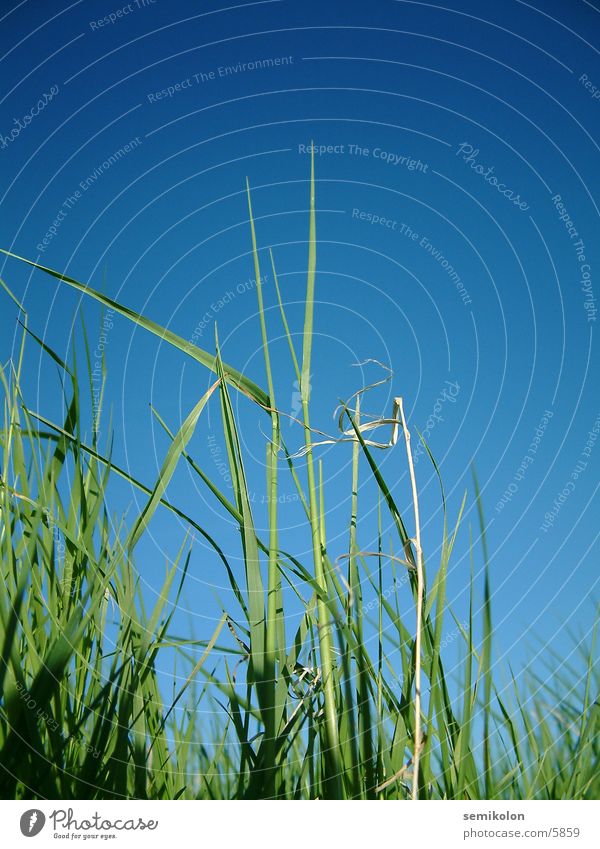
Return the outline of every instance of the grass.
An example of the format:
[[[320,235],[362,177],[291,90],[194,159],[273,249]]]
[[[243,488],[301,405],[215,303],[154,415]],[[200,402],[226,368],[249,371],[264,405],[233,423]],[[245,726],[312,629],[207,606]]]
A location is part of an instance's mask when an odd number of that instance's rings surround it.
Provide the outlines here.
[[[264,292],[249,188],[248,203],[266,391],[222,359],[217,337],[214,352],[203,351],[148,318],[69,277],[18,257],[14,259],[110,308],[212,371],[215,378],[176,433],[154,412],[171,441],[154,485],[148,486],[114,463],[110,451],[84,435],[85,394],[93,380],[87,340],[83,362],[66,363],[32,332],[23,306],[3,282],[23,325],[21,349],[0,373],[3,395],[0,544],[4,592],[0,597],[0,781],[3,798],[557,799],[600,797],[599,682],[594,639],[559,658],[547,647],[540,665],[508,686],[494,680],[491,583],[481,501],[475,480],[485,570],[481,628],[476,620],[477,594],[471,569],[468,622],[460,622],[447,602],[446,579],[467,496],[454,520],[448,516],[442,482],[443,529],[439,565],[427,564],[422,550],[418,491],[402,398],[396,399],[392,418],[374,422],[361,415],[362,390],[340,408],[341,443],[351,443],[352,473],[347,553],[336,559],[329,548],[325,521],[327,494],[317,450],[322,437],[312,430],[310,388],[317,247],[314,168],[311,172],[307,280],[302,352],[295,350],[271,254],[275,291]],[[175,637],[171,626],[197,535],[214,550],[235,595],[237,610],[224,611],[214,631],[202,641]],[[302,401],[303,469],[284,443],[271,362],[264,298],[276,299]],[[231,393],[241,393],[261,408],[272,424],[266,446],[268,536],[258,535]],[[244,567],[242,576],[209,530],[166,498],[177,465],[185,464],[238,526]],[[158,510],[174,513],[191,530],[167,569],[154,608],[147,610],[135,564],[136,548]],[[58,423],[30,409],[21,389],[27,345],[38,345],[59,369],[65,397],[65,419]],[[220,490],[188,451],[198,422],[218,397],[233,493]],[[391,451],[404,440],[413,509],[411,536],[376,457],[383,446],[370,437],[375,425],[392,427]],[[307,563],[281,548],[278,490],[282,457],[304,512],[304,528],[312,555]],[[107,489],[117,477],[143,495],[144,507],[132,521],[112,518]],[[369,478],[377,486],[377,550],[361,549],[361,482]],[[178,689],[167,699],[157,660],[166,651],[188,666]],[[460,644],[460,663],[448,671],[443,636],[450,621]],[[284,601],[292,595],[302,611],[296,631],[290,634]],[[208,708],[213,718],[208,725],[198,718]],[[390,543],[383,532],[390,525],[394,536]],[[414,613],[401,614],[409,599]]]

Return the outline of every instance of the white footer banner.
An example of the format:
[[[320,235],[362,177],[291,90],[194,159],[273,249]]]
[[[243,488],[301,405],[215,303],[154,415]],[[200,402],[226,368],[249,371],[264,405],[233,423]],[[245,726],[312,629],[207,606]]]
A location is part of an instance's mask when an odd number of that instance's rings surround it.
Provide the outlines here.
[[[245,801],[220,802],[202,801],[41,801],[0,801],[0,844],[3,849],[28,845],[32,847],[72,844],[178,848],[185,847],[224,847],[234,849],[293,849],[306,846],[317,849],[329,843],[335,849],[369,849],[374,845],[391,849],[410,846],[449,849],[460,847],[567,847],[574,849],[597,849],[600,845],[600,803],[594,801],[472,802],[436,801],[333,802]]]

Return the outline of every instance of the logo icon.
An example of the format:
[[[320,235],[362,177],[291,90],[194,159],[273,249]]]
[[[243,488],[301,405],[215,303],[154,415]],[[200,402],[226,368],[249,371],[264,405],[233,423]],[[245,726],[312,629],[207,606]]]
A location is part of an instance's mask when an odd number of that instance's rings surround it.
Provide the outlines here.
[[[30,809],[21,815],[20,824],[20,828],[23,835],[27,837],[33,837],[39,834],[44,827],[46,818],[43,812],[38,809]]]

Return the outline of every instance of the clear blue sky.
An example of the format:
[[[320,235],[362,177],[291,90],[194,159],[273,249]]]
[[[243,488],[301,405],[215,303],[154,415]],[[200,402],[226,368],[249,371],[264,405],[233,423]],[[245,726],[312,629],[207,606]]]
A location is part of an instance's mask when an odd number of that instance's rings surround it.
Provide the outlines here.
[[[364,406],[374,414],[390,413],[393,395],[404,395],[412,424],[425,432],[443,473],[451,516],[471,483],[471,464],[478,469],[488,525],[498,656],[522,664],[538,636],[567,651],[566,627],[589,633],[597,601],[600,409],[595,297],[600,297],[597,178],[600,155],[600,11],[590,2],[450,1],[443,5],[415,2],[254,2],[219,9],[216,3],[102,0],[71,3],[24,0],[1,18],[3,95],[0,119],[0,245],[93,285],[202,345],[212,349],[216,320],[226,359],[264,385],[244,186],[250,177],[279,389],[278,405],[294,413],[294,378],[281,332],[266,248],[273,247],[293,331],[300,335],[305,280],[309,162],[308,145],[315,139],[319,244],[313,385],[315,426],[331,432],[337,401],[382,375],[376,366],[352,367],[371,357],[394,369],[393,383],[373,393]],[[175,429],[209,383],[206,371],[118,317],[104,339],[116,436],[113,458],[147,483],[152,482],[168,444],[149,411],[150,402]],[[6,260],[0,273],[26,305],[34,331],[64,355],[71,348],[75,293]],[[178,627],[208,638],[218,613],[215,591],[229,604],[231,597],[217,559],[197,542]],[[168,496],[211,530],[240,569],[237,531],[184,467],[174,479]],[[328,529],[332,557],[347,551],[349,448],[321,449],[329,484]],[[139,567],[151,594],[181,542],[184,528],[161,514],[139,550]],[[258,524],[265,524],[263,418],[241,399],[239,412]],[[193,440],[193,454],[212,478],[227,489],[216,402]],[[60,399],[54,364],[32,353],[27,372],[30,405],[60,418]],[[431,562],[439,556],[440,504],[434,471],[422,455],[416,466],[423,499],[425,547]],[[308,561],[309,544],[290,482],[283,479],[282,545]],[[450,599],[462,615],[468,581],[468,524],[478,525],[471,497],[450,575]],[[378,455],[403,507],[409,507],[403,448]],[[3,296],[0,323],[3,362],[15,348],[16,312]],[[373,487],[362,486],[363,548],[373,546]],[[116,487],[113,507],[135,511],[134,494]],[[84,309],[93,343],[102,312],[88,303]],[[302,433],[286,423],[284,433],[291,450],[301,445]]]

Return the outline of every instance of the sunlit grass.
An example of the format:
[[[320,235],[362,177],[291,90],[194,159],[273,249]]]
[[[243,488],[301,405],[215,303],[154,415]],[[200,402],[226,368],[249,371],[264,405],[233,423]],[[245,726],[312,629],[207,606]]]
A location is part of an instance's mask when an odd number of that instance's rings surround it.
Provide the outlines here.
[[[171,441],[153,486],[139,480],[104,456],[95,434],[85,443],[81,415],[92,380],[89,356],[67,365],[27,328],[26,311],[3,283],[24,325],[20,352],[0,373],[4,398],[0,519],[3,593],[0,597],[0,779],[3,797],[92,798],[257,798],[460,799],[599,798],[600,780],[595,639],[563,662],[547,650],[549,670],[541,664],[509,692],[496,683],[491,644],[503,637],[493,632],[492,599],[481,500],[475,483],[485,567],[481,629],[474,620],[475,588],[470,580],[468,621],[461,623],[447,604],[446,578],[465,503],[454,518],[447,516],[443,485],[441,491],[444,523],[437,569],[423,557],[434,541],[420,540],[418,493],[410,459],[409,429],[400,400],[380,426],[392,429],[389,451],[406,446],[414,516],[404,519],[378,462],[372,422],[361,419],[360,392],[340,410],[341,451],[351,442],[352,468],[347,555],[337,559],[329,552],[325,520],[327,492],[310,415],[313,323],[317,254],[314,170],[311,174],[307,282],[302,351],[295,350],[271,255],[275,291],[264,291],[250,193],[248,201],[266,391],[222,359],[217,337],[214,353],[200,349],[146,317],[75,280],[30,262],[30,266],[114,310],[212,371],[215,379],[174,433],[157,410],[153,412]],[[226,612],[203,642],[173,637],[172,620],[185,580],[193,542],[187,537],[167,570],[153,610],[147,612],[134,565],[136,548],[158,509],[172,512],[215,550],[238,603],[237,613]],[[302,401],[303,470],[284,443],[271,363],[265,298],[277,303]],[[258,536],[231,392],[240,392],[259,406],[272,425],[266,445],[268,538]],[[183,462],[239,527],[244,569],[241,577],[211,530],[167,500],[168,482]],[[56,422],[31,409],[21,391],[26,345],[39,345],[60,370],[66,402],[64,422]],[[198,422],[218,397],[234,496],[222,492],[202,470],[202,460],[187,451]],[[302,507],[309,560],[280,548],[279,461],[283,456]],[[376,551],[362,549],[360,482],[368,477],[377,484],[379,529]],[[136,519],[115,523],[106,489],[118,477],[144,496],[144,505]],[[183,684],[167,699],[156,661],[160,652],[175,649],[188,668]],[[461,665],[447,674],[442,642],[446,621],[451,621],[461,647]],[[296,633],[287,633],[283,585],[303,610]],[[366,589],[375,593],[374,617],[366,621],[362,597]],[[209,704],[215,720],[208,726],[199,722],[197,706]],[[382,537],[384,524],[396,534],[392,549]],[[407,620],[400,614],[409,598],[415,613]],[[384,590],[383,575],[393,575],[394,593]]]

